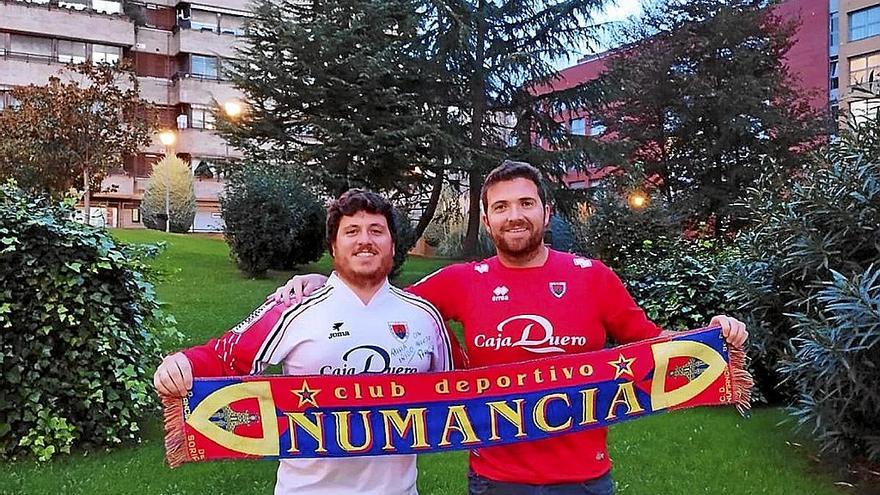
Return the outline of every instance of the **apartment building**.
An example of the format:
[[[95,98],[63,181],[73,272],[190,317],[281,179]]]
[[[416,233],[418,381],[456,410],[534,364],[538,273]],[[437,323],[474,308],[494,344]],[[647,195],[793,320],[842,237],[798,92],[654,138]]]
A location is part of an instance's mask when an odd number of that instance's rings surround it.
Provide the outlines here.
[[[113,63],[125,58],[133,63],[139,82],[142,97],[156,106],[160,117],[160,131],[174,131],[174,144],[167,147],[160,142],[158,132],[151,144],[135,156],[127,157],[124,167],[109,174],[93,198],[98,223],[120,227],[141,227],[139,206],[152,165],[171,151],[189,163],[194,172],[197,213],[193,227],[194,231],[213,231],[222,229],[218,200],[223,185],[213,168],[217,163],[241,158],[241,153],[214,133],[213,104],[235,108],[241,103],[241,94],[224,79],[223,66],[236,56],[235,48],[242,42],[244,20],[249,16],[246,0],[206,0],[203,4],[165,0],[161,4],[110,0],[3,0],[0,4],[0,110],[13,103],[7,90],[16,85],[43,84],[65,64],[78,62]]]
[[[786,56],[786,62],[798,86],[808,95],[814,108],[828,109],[834,114],[838,113],[839,95],[850,94],[844,84],[852,78],[838,78],[838,59],[849,63],[845,69],[856,78],[872,78],[875,70],[880,66],[880,1],[840,0],[841,14],[837,13],[837,0],[787,0],[773,7],[776,15],[784,20],[797,21],[798,27],[794,35],[793,44]],[[605,69],[609,57],[614,56],[614,51],[585,58],[578,63],[561,71],[561,78],[554,82],[551,90],[562,90],[597,78]],[[558,120],[567,124],[570,133],[597,136],[604,132],[602,126],[584,111],[558,115]],[[564,180],[571,188],[587,188],[601,181],[614,168],[606,167],[568,174]],[[838,35],[850,29],[843,19],[851,19],[855,13],[855,37]],[[880,106],[880,103],[852,103],[858,107],[869,105]],[[842,105],[848,105],[848,99],[842,96]]]
[[[875,114],[880,108],[880,99],[872,95],[880,94],[880,2],[861,0],[831,0],[830,5],[833,38],[831,67],[833,80],[832,89],[832,100],[843,110],[847,110],[856,118],[864,117],[868,113]]]

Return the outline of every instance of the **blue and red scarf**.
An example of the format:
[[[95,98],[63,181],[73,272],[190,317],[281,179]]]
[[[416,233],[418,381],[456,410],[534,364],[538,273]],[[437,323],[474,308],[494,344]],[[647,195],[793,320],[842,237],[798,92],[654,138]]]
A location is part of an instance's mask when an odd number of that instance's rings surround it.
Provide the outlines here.
[[[267,459],[324,458],[372,455],[422,453],[476,448],[534,440],[604,426],[670,410],[707,405],[734,405],[743,413],[749,408],[752,379],[745,369],[743,350],[727,347],[719,328],[705,328],[604,350],[452,372],[394,375],[323,376],[250,376],[198,379],[186,398],[164,397],[167,460],[173,468],[187,462],[234,458]]]

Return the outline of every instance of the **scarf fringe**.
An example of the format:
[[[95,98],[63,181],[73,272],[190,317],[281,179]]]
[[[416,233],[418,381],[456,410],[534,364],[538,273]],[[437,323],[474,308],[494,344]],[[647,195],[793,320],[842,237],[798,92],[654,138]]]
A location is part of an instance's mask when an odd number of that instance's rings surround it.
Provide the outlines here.
[[[729,365],[731,370],[733,387],[734,400],[734,404],[738,412],[745,417],[749,416],[751,405],[751,391],[754,385],[754,381],[746,366],[746,354],[743,348],[739,347],[729,347]]]
[[[164,441],[166,453],[166,460],[172,469],[177,467],[187,461],[185,445],[183,414],[183,406],[182,399],[178,397],[162,396],[162,401],[164,412],[164,417],[165,437]]]

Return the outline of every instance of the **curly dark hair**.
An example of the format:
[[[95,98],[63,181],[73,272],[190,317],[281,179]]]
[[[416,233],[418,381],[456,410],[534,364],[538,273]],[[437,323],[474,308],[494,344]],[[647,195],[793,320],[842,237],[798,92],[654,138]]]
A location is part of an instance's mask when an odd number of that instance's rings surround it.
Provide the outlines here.
[[[344,193],[331,203],[327,210],[326,229],[326,242],[331,255],[333,256],[332,241],[336,239],[340,222],[343,216],[351,216],[361,211],[373,214],[380,214],[385,216],[392,239],[396,246],[397,238],[397,229],[392,204],[384,197],[376,193],[361,189],[350,189]]]

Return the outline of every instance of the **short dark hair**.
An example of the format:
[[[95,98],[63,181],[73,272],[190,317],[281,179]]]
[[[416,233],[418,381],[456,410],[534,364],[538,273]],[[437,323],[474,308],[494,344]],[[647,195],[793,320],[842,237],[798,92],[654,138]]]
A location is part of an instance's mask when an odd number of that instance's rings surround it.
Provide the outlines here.
[[[385,216],[392,239],[395,244],[397,240],[397,228],[392,204],[382,196],[373,192],[361,189],[350,189],[341,195],[329,205],[327,210],[326,229],[326,242],[331,255],[333,255],[332,243],[336,238],[342,216],[351,216],[361,211],[373,214],[380,214]]]
[[[481,200],[484,211],[488,210],[487,192],[489,187],[497,183],[512,180],[518,178],[524,178],[531,181],[536,185],[538,193],[542,206],[547,205],[547,195],[542,175],[538,169],[526,162],[505,160],[502,164],[491,171],[487,176],[483,184],[481,192]]]

